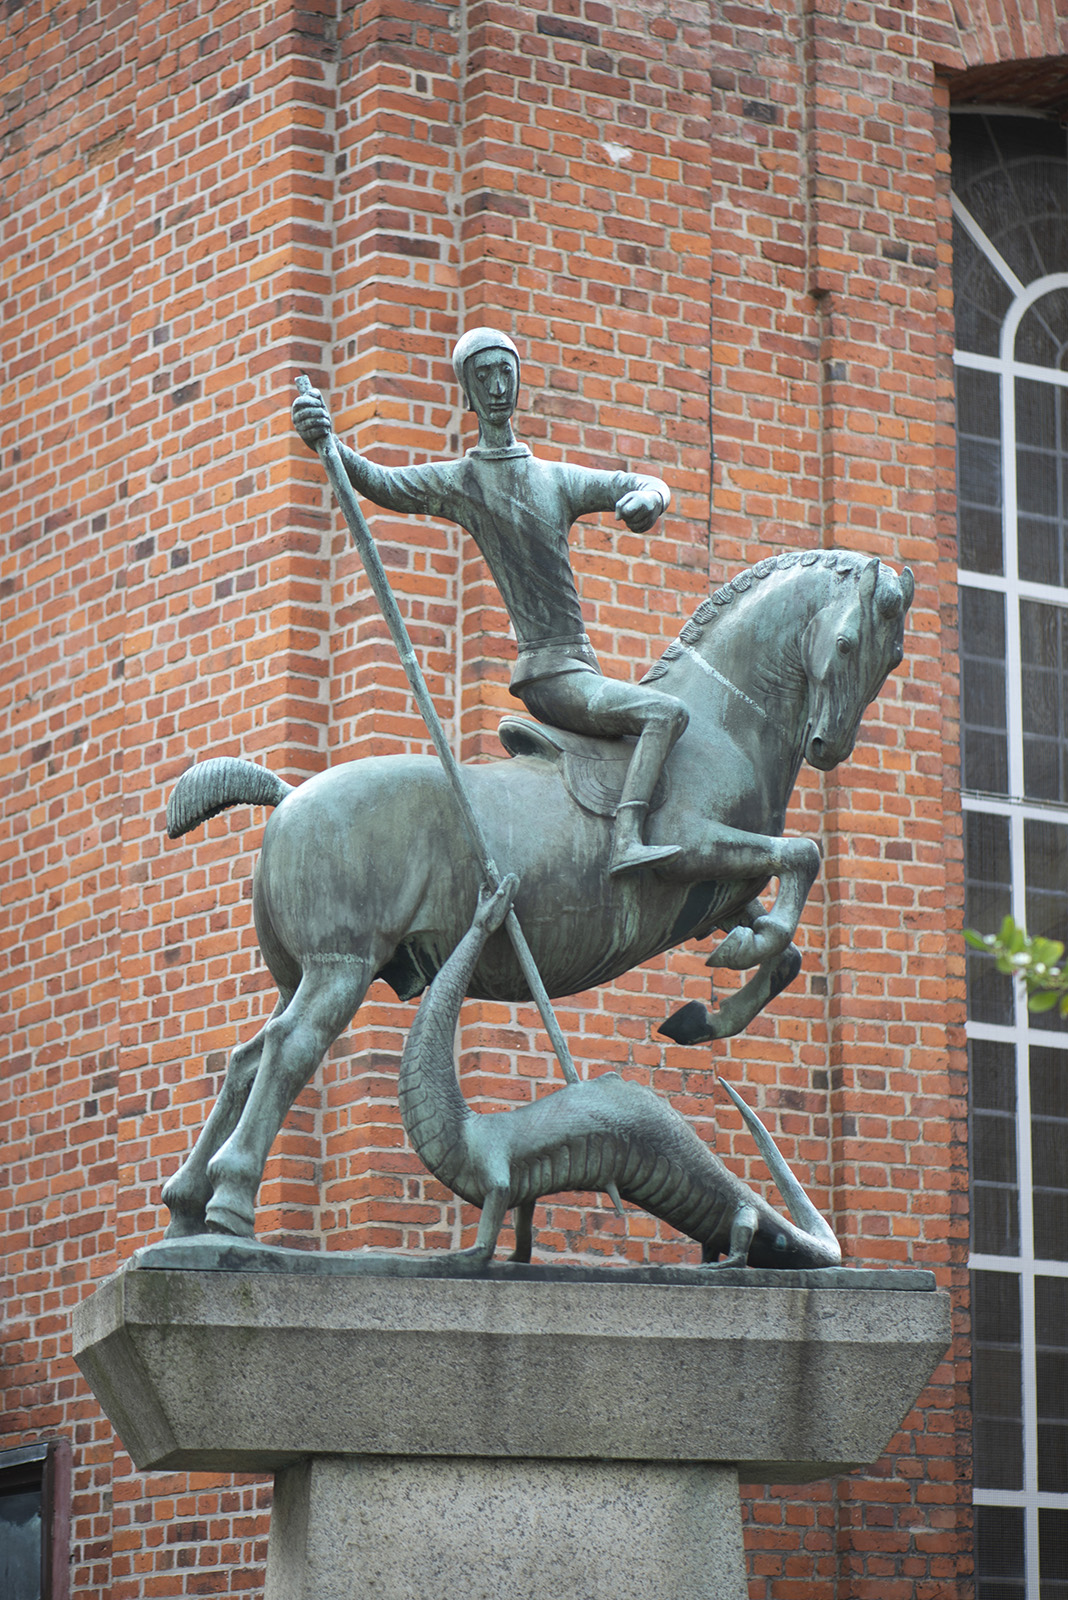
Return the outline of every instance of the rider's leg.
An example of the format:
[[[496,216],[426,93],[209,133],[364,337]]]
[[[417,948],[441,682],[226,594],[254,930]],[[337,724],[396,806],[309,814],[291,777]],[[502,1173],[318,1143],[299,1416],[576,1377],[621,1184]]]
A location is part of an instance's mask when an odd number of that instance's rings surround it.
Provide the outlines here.
[[[678,846],[650,847],[642,844],[643,827],[653,793],[667,757],[688,723],[688,712],[681,703],[666,695],[657,695],[658,704],[651,705],[630,762],[617,810],[610,873],[617,874],[634,870],[658,860],[665,860],[678,853]]]
[[[610,872],[617,874],[668,861],[678,853],[677,845],[647,846],[642,843],[642,830],[652,796],[667,757],[688,723],[689,714],[682,702],[657,690],[638,685],[631,685],[580,669],[532,681],[518,690],[527,708],[540,721],[578,733],[599,737],[638,736],[617,808]]]
[[[286,1113],[332,1043],[352,1019],[376,970],[373,961],[355,959],[337,963],[310,963],[289,1006],[265,1027],[260,1063],[238,1125],[208,1165],[208,1175],[214,1191],[205,1213],[209,1229],[249,1236],[254,1233],[254,1202],[267,1158]]]

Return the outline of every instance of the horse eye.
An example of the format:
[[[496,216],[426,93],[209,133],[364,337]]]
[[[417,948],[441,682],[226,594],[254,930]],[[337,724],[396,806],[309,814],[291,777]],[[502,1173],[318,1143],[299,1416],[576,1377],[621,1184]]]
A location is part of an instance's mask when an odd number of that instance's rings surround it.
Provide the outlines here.
[[[854,647],[853,641],[847,637],[843,636],[839,636],[837,640],[837,647],[839,654],[846,656],[850,654]]]

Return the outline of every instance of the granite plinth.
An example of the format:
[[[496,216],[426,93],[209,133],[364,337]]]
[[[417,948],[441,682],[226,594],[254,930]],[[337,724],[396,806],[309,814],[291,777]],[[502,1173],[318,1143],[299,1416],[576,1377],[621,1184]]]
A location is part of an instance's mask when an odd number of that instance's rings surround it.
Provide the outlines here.
[[[306,1275],[135,1267],[108,1279],[75,1313],[75,1356],[136,1464],[143,1469],[272,1470],[311,1456],[478,1457],[719,1463],[736,1467],[744,1480],[806,1481],[876,1460],[944,1352],[949,1338],[948,1297],[928,1290],[817,1288],[697,1283],[607,1281]]]
[[[433,1276],[435,1262],[408,1263],[399,1277],[380,1256],[325,1269],[260,1247],[198,1241],[147,1250],[79,1306],[74,1319],[74,1355],[136,1464],[145,1469],[276,1470],[265,1600],[602,1600],[745,1600],[747,1591],[737,1479],[805,1480],[876,1460],[949,1343],[948,1299],[925,1273],[711,1273],[709,1269],[622,1271],[493,1267],[477,1275]]]

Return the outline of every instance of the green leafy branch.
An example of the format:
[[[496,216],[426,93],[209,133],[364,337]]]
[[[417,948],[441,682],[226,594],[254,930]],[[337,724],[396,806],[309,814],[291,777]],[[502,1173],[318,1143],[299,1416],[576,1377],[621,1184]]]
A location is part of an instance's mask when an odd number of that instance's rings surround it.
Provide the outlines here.
[[[1068,965],[1063,962],[1065,947],[1062,942],[1039,937],[1032,938],[1011,916],[1006,916],[997,934],[982,935],[972,930],[965,930],[964,938],[972,948],[994,957],[998,971],[1007,975],[1021,977],[1025,984],[1028,1008],[1033,1012],[1048,1012],[1057,1008],[1062,1016],[1068,1016]]]

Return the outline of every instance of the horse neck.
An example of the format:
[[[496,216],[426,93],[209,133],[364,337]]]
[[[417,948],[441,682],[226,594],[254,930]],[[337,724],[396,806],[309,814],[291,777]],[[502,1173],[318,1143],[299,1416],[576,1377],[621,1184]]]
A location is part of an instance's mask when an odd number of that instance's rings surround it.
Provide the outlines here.
[[[806,730],[808,687],[802,663],[800,640],[808,621],[824,600],[826,586],[818,572],[787,570],[753,582],[751,589],[737,595],[700,629],[697,637],[668,666],[657,686],[682,698],[701,720],[702,712],[715,722],[722,719],[724,704],[733,701],[735,713],[747,702],[752,714],[752,729],[767,758],[781,764],[792,785],[798,769]]]

